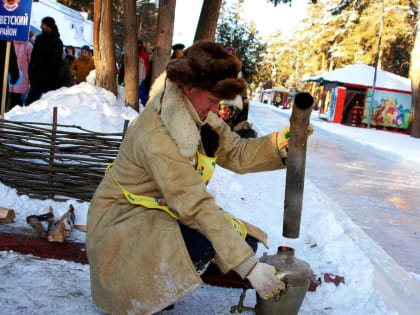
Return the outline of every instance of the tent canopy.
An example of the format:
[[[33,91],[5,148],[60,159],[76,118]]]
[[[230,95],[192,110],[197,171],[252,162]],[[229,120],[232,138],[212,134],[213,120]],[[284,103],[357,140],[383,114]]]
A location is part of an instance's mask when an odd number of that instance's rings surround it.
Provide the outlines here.
[[[266,89],[262,91],[266,92],[270,92],[274,91],[274,92],[278,91],[276,92],[290,93],[290,90],[286,88],[282,87],[274,87],[270,89]]]
[[[30,27],[30,31],[31,31],[35,34],[37,35],[41,33],[42,31],[36,27],[32,25]]]
[[[364,64],[353,64],[334,71],[304,79],[301,81],[311,81],[329,83],[335,83],[359,85],[369,87],[373,87],[374,74],[375,68]],[[400,91],[411,92],[411,80],[407,78],[385,71],[378,69],[375,87]]]

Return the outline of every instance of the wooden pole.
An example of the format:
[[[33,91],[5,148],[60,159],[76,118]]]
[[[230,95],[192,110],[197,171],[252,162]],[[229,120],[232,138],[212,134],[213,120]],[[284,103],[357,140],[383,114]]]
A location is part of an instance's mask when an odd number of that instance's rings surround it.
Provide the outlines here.
[[[1,118],[4,119],[5,108],[7,92],[8,75],[9,69],[10,50],[11,48],[11,41],[7,41],[6,48],[6,52],[4,64],[3,84],[2,89],[1,109]]]
[[[129,120],[125,120],[124,123],[123,131],[122,136],[122,141],[124,138],[129,124]]]
[[[53,122],[51,138],[50,153],[49,163],[50,167],[52,167],[54,163],[55,149],[55,143],[57,128],[57,107],[53,107]],[[53,188],[54,178],[55,172],[50,171],[48,179],[48,185],[53,192]],[[52,192],[50,195],[49,193],[49,198],[51,199],[55,196]]]
[[[136,5],[136,0],[125,0],[124,3],[124,62],[125,72],[124,78],[125,88],[125,97],[126,103],[137,111],[139,111],[139,55],[138,51],[137,28]]]
[[[411,53],[409,77],[412,83],[412,98],[413,96],[412,107],[413,111],[412,116],[412,122],[410,135],[415,138],[420,138],[420,13],[417,11],[417,18],[415,36],[414,47]],[[420,5],[420,0],[416,2],[418,3],[417,9]]]
[[[216,31],[217,23],[219,16],[220,9],[222,4],[222,0],[204,0],[203,3],[199,19],[194,40],[194,43],[198,41],[203,40],[214,41]]]
[[[299,237],[303,195],[306,158],[306,151],[309,121],[313,103],[313,97],[308,93],[300,93],[296,95],[290,121],[290,131],[286,180],[283,227],[283,236],[291,238],[295,238]]]
[[[155,41],[155,47],[153,57],[153,62],[151,82],[152,84],[156,78],[165,71],[167,63],[170,61],[172,41],[175,15],[176,0],[159,0],[159,9],[158,22]]]
[[[118,95],[115,77],[116,77],[116,68],[115,57],[113,27],[113,0],[94,0],[94,32],[93,36],[94,42],[94,57],[96,72],[96,84],[101,87],[111,91],[114,95]]]

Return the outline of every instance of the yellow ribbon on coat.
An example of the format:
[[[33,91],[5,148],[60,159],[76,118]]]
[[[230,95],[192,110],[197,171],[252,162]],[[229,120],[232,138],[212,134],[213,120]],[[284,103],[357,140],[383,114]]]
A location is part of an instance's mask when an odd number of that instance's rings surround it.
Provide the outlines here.
[[[121,189],[128,202],[135,205],[140,205],[152,209],[159,209],[164,211],[174,219],[179,220],[179,214],[176,210],[169,208],[169,207],[163,198],[143,196],[133,194],[126,190],[118,181],[113,174],[111,168],[114,163],[110,163],[105,170],[105,174],[110,170],[110,174],[114,181]],[[206,185],[208,184],[214,172],[216,165],[216,157],[209,157],[197,151],[197,171]],[[224,213],[226,217],[232,224],[232,225],[239,235],[245,239],[247,234],[246,228],[242,221],[234,217],[229,213],[220,208]]]

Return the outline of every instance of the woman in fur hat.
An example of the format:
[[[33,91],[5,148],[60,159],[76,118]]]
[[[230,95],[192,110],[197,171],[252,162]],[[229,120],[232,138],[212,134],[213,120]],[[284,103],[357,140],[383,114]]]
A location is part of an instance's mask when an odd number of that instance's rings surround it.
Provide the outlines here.
[[[254,139],[241,139],[216,113],[221,99],[232,99],[241,94],[245,86],[244,80],[238,77],[242,63],[234,56],[227,53],[223,46],[209,42],[198,42],[184,51],[184,58],[171,60],[167,66],[167,70],[156,81],[152,88],[147,106],[128,129],[116,159],[108,169],[93,198],[89,208],[86,247],[90,264],[92,296],[97,306],[105,312],[115,314],[153,314],[171,305],[200,286],[202,282],[200,275],[213,260],[224,274],[233,269],[243,278],[247,278],[262,298],[270,298],[285,288],[276,275],[274,267],[258,261],[254,254],[258,240],[266,245],[266,234],[256,227],[239,219],[220,209],[206,187],[216,164],[239,173],[265,171],[285,168],[287,160],[287,142],[283,141],[280,132]]]
[[[252,128],[252,124],[248,122],[249,101],[246,88],[245,88],[240,96],[237,97],[233,100],[225,100],[219,104],[218,115],[229,125],[231,129],[237,133],[243,138],[257,138],[257,132]],[[231,54],[236,56],[236,52],[235,48],[231,46],[227,46],[226,51]],[[242,67],[242,77],[246,79],[245,67]]]

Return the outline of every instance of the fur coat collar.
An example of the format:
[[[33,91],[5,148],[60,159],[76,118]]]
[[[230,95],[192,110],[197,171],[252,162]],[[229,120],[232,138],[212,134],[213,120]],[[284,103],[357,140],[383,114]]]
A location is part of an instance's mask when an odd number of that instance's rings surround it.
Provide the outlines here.
[[[179,87],[166,78],[165,71],[155,82],[152,87],[150,94],[151,103],[149,104],[159,113],[164,126],[177,145],[180,154],[186,157],[192,157],[196,152],[201,140],[200,128],[203,124],[208,123],[214,128],[222,122],[215,113],[209,113],[205,121],[201,121],[193,105]]]

